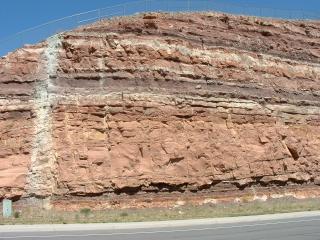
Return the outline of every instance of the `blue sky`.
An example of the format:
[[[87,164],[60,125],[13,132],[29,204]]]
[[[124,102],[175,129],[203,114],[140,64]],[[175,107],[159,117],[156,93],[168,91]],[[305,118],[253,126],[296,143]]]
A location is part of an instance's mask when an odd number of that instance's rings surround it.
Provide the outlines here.
[[[138,0],[43,0],[1,0],[0,7],[0,56],[15,48],[20,47],[21,44],[35,42],[47,37],[57,31],[73,27],[74,19],[66,20],[49,26],[44,28],[11,38],[3,43],[3,40],[22,30],[41,24],[48,21],[81,12],[115,5],[127,2],[135,2]],[[210,0],[209,4],[210,8],[253,15],[261,15],[281,17],[299,16],[300,17],[308,16],[309,13],[293,12],[278,10],[272,10],[274,9],[295,10],[309,12],[316,17],[320,16],[320,0],[225,0]],[[153,9],[166,7],[166,2],[170,2],[172,10],[183,10],[183,8],[187,8],[187,4],[177,3],[184,0],[175,0],[173,4],[172,0],[151,0],[152,2],[147,8]],[[208,0],[191,0],[190,8],[206,8]],[[143,4],[138,4],[127,7],[126,14],[141,11],[147,7]],[[81,16],[81,20],[85,20],[93,18],[97,16],[98,12],[94,12]],[[113,9],[107,9],[103,14],[117,13],[123,12],[119,6]]]

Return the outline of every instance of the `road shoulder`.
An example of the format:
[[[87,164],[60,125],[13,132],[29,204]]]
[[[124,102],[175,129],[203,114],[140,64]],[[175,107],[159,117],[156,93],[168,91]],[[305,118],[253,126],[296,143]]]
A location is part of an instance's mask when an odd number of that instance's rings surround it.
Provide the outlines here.
[[[290,213],[272,214],[249,216],[233,217],[217,218],[197,219],[183,220],[163,221],[141,222],[119,223],[109,223],[87,224],[55,224],[33,225],[8,225],[0,226],[0,233],[21,232],[47,232],[70,231],[86,231],[109,230],[126,230],[137,229],[160,228],[178,227],[199,226],[218,224],[243,223],[253,222],[257,223],[262,221],[281,220],[287,220],[300,218],[313,217],[320,217],[320,211],[310,211],[306,212],[298,212]]]

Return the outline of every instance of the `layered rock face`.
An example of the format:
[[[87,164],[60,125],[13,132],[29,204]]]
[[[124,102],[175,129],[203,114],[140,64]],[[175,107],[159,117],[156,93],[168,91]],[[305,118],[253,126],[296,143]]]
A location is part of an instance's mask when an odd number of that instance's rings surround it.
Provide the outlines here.
[[[312,186],[320,183],[320,23],[310,21],[287,21],[208,13],[173,14],[155,13],[107,20],[56,35],[35,46],[27,46],[0,59],[0,197],[94,196],[125,193],[129,194],[155,192],[216,191],[230,189],[243,189],[253,186],[265,187],[278,186]]]

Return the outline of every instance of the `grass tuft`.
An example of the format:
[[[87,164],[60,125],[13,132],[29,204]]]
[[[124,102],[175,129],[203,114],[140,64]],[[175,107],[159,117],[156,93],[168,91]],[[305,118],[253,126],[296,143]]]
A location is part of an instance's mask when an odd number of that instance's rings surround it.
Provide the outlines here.
[[[87,218],[91,212],[91,209],[89,208],[82,208],[80,211],[80,213],[86,216]]]

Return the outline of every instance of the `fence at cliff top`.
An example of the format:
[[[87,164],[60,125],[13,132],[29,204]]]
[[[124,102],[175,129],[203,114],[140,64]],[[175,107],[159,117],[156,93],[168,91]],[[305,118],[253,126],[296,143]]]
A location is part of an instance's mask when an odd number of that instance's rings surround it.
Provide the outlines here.
[[[200,11],[214,11],[242,15],[246,15],[287,19],[307,19],[320,20],[320,12],[310,12],[295,10],[289,10],[269,8],[254,7],[254,6],[226,3],[222,3],[217,0],[137,0],[139,1],[130,2],[108,7],[80,13],[53,20],[28,29],[24,30],[4,39],[0,40],[0,56],[1,56],[9,52],[26,44],[33,44],[59,32],[70,30],[79,26],[97,21],[103,19],[146,12],[177,12]]]

